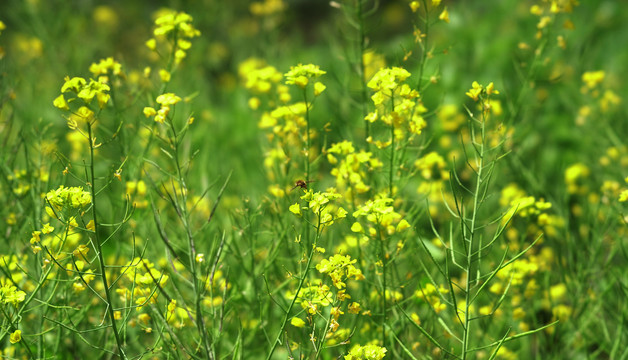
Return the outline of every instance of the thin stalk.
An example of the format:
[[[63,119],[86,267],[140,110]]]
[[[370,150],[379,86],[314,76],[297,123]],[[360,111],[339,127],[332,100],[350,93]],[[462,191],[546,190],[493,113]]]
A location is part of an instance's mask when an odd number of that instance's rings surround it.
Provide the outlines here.
[[[394,119],[391,119],[390,133],[391,137],[391,149],[390,158],[389,181],[389,197],[393,198],[393,189],[394,167],[395,145],[395,138]],[[391,97],[391,115],[395,110],[394,97],[394,93]]]
[[[181,166],[178,157],[179,144],[178,137],[172,118],[168,120],[172,134],[172,142],[174,153],[174,159],[177,172],[177,180],[182,187],[181,196],[181,203],[180,207],[177,211],[183,226],[186,232],[186,236],[188,240],[188,250],[190,269],[191,274],[193,279],[194,299],[196,311],[196,323],[198,332],[202,339],[203,345],[208,359],[214,359],[211,351],[210,342],[202,313],[202,296],[199,284],[199,279],[196,266],[196,251],[194,237],[192,233],[188,222],[187,199],[187,189]]]
[[[465,288],[465,310],[463,334],[462,353],[462,360],[467,359],[467,354],[469,347],[470,324],[471,320],[470,311],[472,302],[471,289],[472,283],[471,274],[472,260],[474,249],[475,226],[480,204],[479,194],[483,183],[482,179],[484,164],[485,124],[486,118],[484,108],[482,111],[482,118],[480,127],[481,135],[481,141],[478,146],[474,146],[476,150],[476,164],[478,168],[476,174],[477,179],[476,184],[470,226],[469,242],[467,250],[467,274]],[[481,98],[481,104],[486,100]],[[462,241],[465,241],[464,236]],[[473,133],[472,140],[473,142]]]
[[[97,216],[97,203],[94,164],[94,144],[95,140],[92,135],[92,125],[90,121],[87,124],[89,148],[90,150],[90,162],[89,166],[90,176],[89,182],[92,200],[92,216],[94,224],[94,236],[100,269],[104,292],[106,296],[108,317],[109,317],[119,353],[118,356],[123,359],[128,359],[123,349],[123,344],[118,331],[113,308],[113,304],[106,273],[106,267],[99,235],[99,222]]]
[[[286,312],[279,331],[267,356],[265,360],[270,360],[276,348],[280,341],[282,335],[284,331],[290,317],[291,310],[292,310],[298,298],[299,293],[304,284],[310,269],[310,267],[315,250],[315,246],[317,242],[320,235],[320,220],[318,225],[317,230],[314,246],[309,246],[309,252],[307,261],[306,266],[303,273],[300,278],[295,294],[289,306],[286,310]]]
[[[422,1],[425,13],[424,25],[425,25],[423,33],[426,36],[424,37],[425,41],[422,47],[422,54],[421,61],[419,67],[419,75],[417,85],[417,91],[421,91],[421,87],[425,65],[427,61],[428,49],[428,37],[430,25],[429,22],[429,11],[427,3],[427,0]]]
[[[386,345],[386,331],[387,311],[386,288],[387,288],[386,271],[385,251],[384,242],[381,232],[381,224],[378,233],[380,248],[380,259],[382,262],[382,314],[383,318],[382,323],[382,346],[385,347]]]
[[[366,65],[364,61],[364,55],[366,47],[366,35],[364,21],[363,0],[356,0],[357,5],[356,8],[356,16],[358,20],[359,42],[359,50],[358,48],[360,70],[359,72],[361,88],[361,97],[362,115],[364,119],[368,112],[367,104],[368,102],[368,91],[366,83],[367,79],[365,77]],[[364,120],[365,128],[365,139],[370,138],[370,123],[368,120]],[[370,145],[367,140],[366,144],[368,152],[370,149]]]
[[[306,128],[306,146],[304,154],[305,154],[305,169],[306,171],[305,178],[306,185],[310,180],[310,148],[311,144],[310,129],[310,114],[309,116],[310,105],[307,98],[307,88],[303,88],[303,96],[305,104],[306,114],[305,112]],[[309,217],[309,211],[302,215],[304,216],[305,232],[305,242],[309,248],[311,246],[310,240]]]

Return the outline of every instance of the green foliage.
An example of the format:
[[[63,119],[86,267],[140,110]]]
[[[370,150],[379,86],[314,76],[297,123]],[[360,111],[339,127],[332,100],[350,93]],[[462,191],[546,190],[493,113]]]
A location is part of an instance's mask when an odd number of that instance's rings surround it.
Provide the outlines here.
[[[627,357],[628,239],[628,155],[625,99],[628,53],[620,44],[628,35],[624,22],[628,9],[618,0],[587,2],[539,0],[488,2],[342,0],[329,2],[268,0],[247,2],[76,2],[11,0],[0,4],[0,199],[0,327],[1,357],[42,359],[52,357],[242,359],[570,359]]]

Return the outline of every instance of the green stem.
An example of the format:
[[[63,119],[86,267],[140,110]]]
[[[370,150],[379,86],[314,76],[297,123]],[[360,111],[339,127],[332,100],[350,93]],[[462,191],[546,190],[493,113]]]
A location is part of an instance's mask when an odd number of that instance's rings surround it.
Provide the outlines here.
[[[100,269],[104,292],[105,292],[107,304],[107,311],[111,324],[113,333],[115,338],[119,353],[118,356],[123,359],[128,359],[123,349],[123,344],[119,334],[114,314],[113,304],[106,273],[106,266],[103,254],[101,241],[99,235],[99,223],[97,217],[97,192],[95,188],[94,153],[94,145],[95,139],[92,132],[92,123],[88,121],[87,125],[90,154],[90,162],[89,166],[90,176],[89,182],[92,200],[92,216],[94,224],[94,236]]]
[[[196,266],[196,252],[194,237],[191,231],[188,220],[187,201],[187,188],[180,163],[178,157],[179,144],[178,140],[178,135],[172,118],[168,118],[168,123],[173,134],[171,139],[174,152],[174,159],[177,172],[178,182],[182,186],[181,197],[181,202],[178,211],[180,219],[185,230],[188,241],[188,250],[190,270],[193,280],[193,284],[196,314],[196,323],[199,334],[202,338],[203,345],[208,359],[213,359],[213,355],[211,351],[210,343],[202,312],[202,300],[201,287],[199,287],[199,279]],[[178,197],[174,194],[175,199]]]
[[[390,163],[389,176],[389,197],[391,198],[393,197],[394,177],[394,167],[395,145],[395,136],[394,119],[391,115],[391,124],[390,128],[391,142]],[[391,95],[391,114],[394,113],[395,109],[394,99],[394,95]]]
[[[310,165],[310,148],[311,144],[310,131],[310,114],[309,116],[310,105],[307,98],[307,88],[303,88],[303,95],[305,104],[306,114],[305,112],[306,128],[306,142],[304,156],[305,154],[305,170],[306,168],[305,181],[307,185],[310,180],[310,174],[311,170]],[[309,217],[309,213],[307,212],[303,214],[305,227],[304,229],[305,233],[305,242],[308,247],[312,246],[311,245],[310,240]]]
[[[365,77],[366,65],[364,61],[364,55],[366,47],[366,35],[364,21],[363,0],[356,0],[357,4],[356,9],[356,16],[358,20],[359,42],[359,50],[358,52],[360,57],[359,61],[360,65],[360,70],[359,72],[361,88],[361,97],[362,115],[364,119],[367,116],[368,110],[367,106],[368,100],[367,80]],[[365,140],[370,137],[370,122],[366,119],[364,120],[365,126]],[[368,152],[370,149],[370,145],[367,140],[366,144]]]
[[[304,284],[310,269],[310,267],[317,242],[320,235],[320,220],[317,229],[316,237],[313,246],[309,246],[309,252],[307,261],[306,266],[301,276],[294,296],[288,308],[287,309],[279,331],[267,356],[265,360],[270,360],[276,348],[280,341],[282,335],[284,331],[290,317],[291,310],[292,310],[298,298],[299,293]]]
[[[386,270],[386,260],[385,251],[384,240],[381,233],[381,225],[378,224],[379,228],[378,234],[379,238],[380,250],[380,260],[382,263],[382,314],[383,318],[382,325],[382,346],[385,347],[386,345],[386,333],[387,311],[387,306],[386,291],[387,287]]]
[[[469,242],[467,250],[467,272],[465,288],[465,305],[464,328],[462,350],[462,360],[466,360],[469,347],[469,340],[471,320],[470,314],[472,302],[471,289],[473,281],[471,276],[472,270],[472,265],[474,253],[474,239],[476,232],[476,222],[481,200],[479,199],[481,188],[483,184],[484,153],[485,135],[485,124],[486,118],[483,103],[489,99],[481,98],[480,102],[482,107],[482,118],[480,127],[481,133],[481,142],[475,147],[476,151],[477,178],[474,196],[473,206],[470,227]],[[472,142],[475,134],[472,133]],[[466,240],[463,234],[463,241],[467,241]]]
[[[425,35],[425,41],[422,47],[422,54],[421,61],[419,67],[419,75],[417,85],[417,91],[421,91],[421,87],[425,65],[427,61],[428,49],[428,42],[429,26],[430,28],[429,21],[429,11],[427,3],[427,0],[422,0],[423,4],[425,13],[424,25],[425,25],[423,34]],[[418,40],[422,41],[421,39]]]

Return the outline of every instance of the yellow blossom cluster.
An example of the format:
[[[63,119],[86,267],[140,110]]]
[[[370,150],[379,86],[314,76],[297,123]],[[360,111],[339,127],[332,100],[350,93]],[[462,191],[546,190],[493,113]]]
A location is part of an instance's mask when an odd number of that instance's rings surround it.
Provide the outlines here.
[[[152,107],[144,107],[143,112],[146,117],[153,117],[155,122],[164,123],[171,110],[171,107],[181,101],[181,98],[173,93],[165,93],[160,95],[156,99],[156,103],[160,105],[159,111]]]
[[[515,226],[514,217],[525,218],[530,218],[533,220],[527,224],[527,234],[534,238],[540,235],[541,230],[546,236],[556,236],[559,228],[564,227],[564,221],[561,217],[547,212],[553,205],[542,198],[538,199],[529,195],[513,182],[501,190],[500,202],[500,206],[508,209],[501,219],[502,224],[508,223],[508,230],[506,235],[512,242],[510,247],[516,250],[520,248],[519,237],[519,233]]]
[[[62,185],[57,189],[49,191],[45,196],[47,203],[53,207],[55,211],[60,211],[65,208],[73,208],[75,209],[84,207],[91,204],[91,194],[83,189],[82,187],[66,187]]]
[[[305,202],[306,206],[301,206],[298,202],[289,207],[289,211],[296,215],[301,216],[303,210],[310,210],[318,217],[319,225],[325,227],[332,225],[335,221],[346,217],[347,211],[342,207],[336,206],[330,201],[342,198],[342,195],[338,194],[334,188],[331,188],[324,192],[314,192],[311,189],[305,190],[305,194],[300,197]]]
[[[591,100],[588,102],[584,102],[578,110],[578,115],[575,122],[579,125],[583,125],[589,118],[599,116],[600,114],[606,114],[614,110],[618,109],[623,99],[610,88],[605,88],[604,84],[607,76],[606,72],[602,70],[587,71],[582,74],[581,79],[583,84],[581,88],[581,92],[586,99]]]
[[[0,289],[0,301],[4,304],[13,304],[11,305],[16,306],[25,300],[26,294],[24,291],[18,290],[15,286],[5,283]]]
[[[331,175],[335,177],[336,181],[336,186],[341,192],[345,192],[345,197],[350,200],[353,200],[357,194],[363,194],[367,192],[371,189],[370,185],[366,185],[368,181],[367,176],[374,171],[383,167],[383,163],[370,152],[362,150],[356,152],[352,142],[346,140],[334,144],[326,150],[328,162],[334,166],[331,171]]]
[[[377,345],[371,344],[372,345],[359,346],[361,345],[356,345],[350,350],[349,354],[344,356],[344,360],[380,360],[384,358],[386,354],[387,350],[385,347],[381,347]]]
[[[163,288],[169,280],[169,276],[155,268],[154,264],[147,260],[138,257],[126,263],[122,268],[127,269],[124,273],[131,286],[119,286],[116,290],[116,292],[123,302],[134,302],[136,306],[136,310],[139,311],[148,304],[155,304],[158,296],[160,292],[155,290],[157,285]]]
[[[54,106],[60,109],[68,111],[70,110],[69,104],[79,98],[85,104],[89,105],[94,98],[96,98],[100,109],[104,108],[110,99],[109,93],[110,89],[109,85],[99,80],[90,79],[88,83],[86,79],[79,77],[75,77],[71,78],[66,76],[65,81],[61,88],[61,94],[53,102]],[[64,95],[66,93],[73,93],[77,96],[66,99]],[[91,119],[91,117],[84,117],[87,119]]]
[[[423,105],[419,98],[419,93],[404,82],[412,75],[407,70],[397,67],[380,69],[366,85],[375,92],[371,98],[376,109],[365,116],[365,120],[371,123],[379,122],[383,124],[387,127],[393,129],[393,133],[387,141],[375,140],[370,136],[366,141],[373,143],[379,148],[385,148],[391,145],[393,141],[392,135],[397,139],[410,138],[414,135],[419,135],[426,126],[426,122],[422,116],[427,110]]]
[[[115,61],[113,57],[108,57],[107,59],[102,59],[97,63],[92,63],[89,69],[93,76],[97,77],[99,82],[107,84],[110,82],[109,75],[118,76],[122,76],[122,66],[119,62]]]
[[[366,231],[361,223],[357,221],[352,225],[351,230],[357,233],[365,233],[371,237],[375,237],[389,235],[406,230],[410,227],[408,221],[402,218],[402,215],[395,211],[392,205],[394,199],[380,196],[373,200],[369,200],[352,214],[354,218],[365,217],[368,225]]]
[[[303,89],[309,84],[309,78],[317,78],[327,73],[320,69],[319,65],[309,64],[299,64],[299,65],[291,67],[289,72],[287,72],[284,76],[286,80],[286,84],[293,84]],[[314,89],[315,95],[319,95],[321,93],[325,90],[325,85],[317,81],[314,85]]]
[[[200,31],[192,25],[193,18],[189,14],[182,12],[178,12],[170,10],[166,10],[155,19],[156,26],[153,32],[154,37],[147,41],[146,45],[150,50],[157,51],[157,43],[159,39],[168,38],[174,48],[174,60],[175,64],[179,64],[186,56],[187,52],[191,47],[191,43],[190,39],[200,36]]]
[[[443,295],[449,293],[449,290],[441,286],[437,289],[432,283],[428,283],[416,290],[414,295],[419,299],[428,304],[432,307],[437,314],[447,309],[447,304],[441,301]]]

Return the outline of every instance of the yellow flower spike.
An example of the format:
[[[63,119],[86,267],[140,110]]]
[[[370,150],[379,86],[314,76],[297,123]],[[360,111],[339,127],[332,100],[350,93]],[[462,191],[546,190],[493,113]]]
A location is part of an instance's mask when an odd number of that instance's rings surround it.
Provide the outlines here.
[[[321,68],[317,65],[311,64],[302,65],[304,64],[299,64],[299,65],[291,67],[290,71],[285,74],[284,75],[286,79],[286,84],[296,84],[297,86],[304,87],[308,84],[309,78],[317,78],[327,73],[324,71],[319,69]]]
[[[412,12],[416,12],[420,7],[420,5],[419,1],[412,1],[409,5],[412,11]]]

